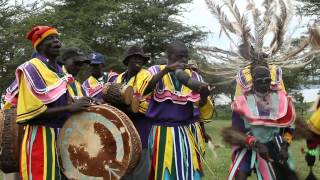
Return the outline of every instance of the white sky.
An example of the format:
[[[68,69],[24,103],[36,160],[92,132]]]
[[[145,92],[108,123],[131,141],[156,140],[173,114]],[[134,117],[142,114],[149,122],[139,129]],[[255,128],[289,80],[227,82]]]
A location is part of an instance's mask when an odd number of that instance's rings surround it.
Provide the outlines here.
[[[203,30],[210,32],[207,39],[203,43],[203,45],[207,45],[219,47],[225,49],[230,49],[230,41],[224,36],[219,37],[220,27],[218,22],[215,18],[210,12],[204,0],[193,0],[193,3],[186,6],[188,12],[183,13],[183,17],[180,18],[184,23],[198,26],[203,27]],[[289,31],[288,35],[291,35],[296,26],[302,27],[298,29],[293,33],[293,37],[299,37],[304,33],[308,31],[306,27],[308,23],[311,19],[311,17],[303,17],[293,16],[292,23],[289,24]],[[307,89],[302,91],[303,95],[305,98],[305,102],[311,102],[315,100],[320,90],[318,86],[317,89]],[[238,5],[240,10],[245,9],[247,0],[236,0],[237,5]],[[219,99],[220,103],[228,102],[228,98],[222,95]],[[254,0],[257,5],[263,1],[261,0]],[[212,0],[217,1],[219,0]]]
[[[206,31],[210,32],[206,40],[202,42],[202,45],[213,46],[219,47],[225,49],[230,49],[230,41],[224,36],[219,37],[220,28],[219,24],[215,18],[210,12],[204,0],[195,0],[190,4],[184,6],[188,11],[184,13],[178,19],[182,20],[185,24],[196,25],[202,28]],[[307,25],[311,18],[309,17],[302,17],[294,16],[288,29],[291,31],[287,34],[291,34],[292,30],[298,25],[302,27],[294,32],[293,37],[298,37],[307,31],[306,25]],[[307,90],[303,91],[303,93],[307,102],[314,100],[317,92],[319,92],[319,88],[315,90]],[[247,4],[247,0],[235,0],[241,12],[241,9],[245,9]],[[262,3],[263,0],[253,0],[257,6]],[[27,2],[32,2],[35,0],[28,0]],[[214,1],[222,1],[220,0],[211,0]],[[45,0],[50,1],[52,0]]]

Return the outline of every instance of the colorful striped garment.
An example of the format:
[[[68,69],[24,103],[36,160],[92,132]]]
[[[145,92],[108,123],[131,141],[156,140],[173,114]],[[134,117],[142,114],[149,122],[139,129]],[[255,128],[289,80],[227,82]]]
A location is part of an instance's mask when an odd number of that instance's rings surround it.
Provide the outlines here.
[[[148,84],[152,77],[151,73],[147,70],[143,69],[141,69],[136,75],[126,82],[125,81],[126,72],[121,73],[116,79],[115,82],[117,83],[129,85],[133,87],[134,92],[135,96],[139,96],[140,101],[139,108],[139,112],[141,113],[145,113],[148,107],[148,103],[147,100],[148,96],[142,96]]]
[[[193,180],[201,179],[203,175],[202,166],[202,160],[204,153],[204,142],[200,126],[198,121],[202,113],[197,106],[197,103],[200,99],[200,95],[192,91],[187,87],[183,85],[177,80],[173,74],[168,73],[158,82],[154,91],[146,115],[149,118],[153,125],[149,137],[149,151],[152,163],[149,179],[166,180],[180,179]],[[207,111],[203,117],[210,119],[212,116],[213,107],[212,103],[209,99],[205,109]],[[165,68],[165,65],[158,65],[149,68],[149,71],[154,75],[158,73]],[[201,76],[194,71],[184,70],[193,78],[202,81]]]
[[[128,80],[126,80],[126,72],[121,73],[117,78],[115,81],[117,83],[129,85],[133,87],[134,92],[134,96],[136,96],[139,100],[139,106],[138,113],[128,113],[127,115],[130,117],[138,132],[141,140],[143,149],[147,149],[148,145],[147,141],[151,127],[150,121],[145,117],[145,113],[148,108],[149,103],[147,98],[150,98],[147,96],[143,96],[143,94],[148,84],[152,77],[151,73],[145,69],[141,69],[136,75],[132,77]]]
[[[242,132],[253,136],[260,142],[268,147],[270,157],[274,160],[275,163],[278,163],[278,155],[282,144],[286,142],[290,144],[292,140],[292,133],[293,129],[291,127],[295,120],[295,110],[290,97],[289,98],[283,90],[270,93],[266,100],[270,100],[270,108],[264,108],[258,105],[256,98],[251,92],[245,95],[236,96],[234,101],[231,107],[233,111],[232,118],[232,126]],[[278,169],[275,169],[273,164],[264,160],[254,149],[241,147],[237,146],[233,148],[232,157],[232,163],[230,166],[227,179],[230,180],[234,179],[239,171],[249,173],[254,169],[255,169],[258,180],[276,180]],[[289,152],[289,158],[286,163],[291,170],[294,166]]]
[[[252,87],[252,79],[250,67],[249,65],[242,70],[239,71],[236,76],[237,85],[236,86],[235,96],[243,95],[246,92],[250,91]],[[281,68],[274,65],[269,65],[269,67],[271,75],[271,89],[273,90],[282,91],[286,92],[284,84],[282,78],[282,72]]]
[[[62,126],[65,120],[69,117],[69,113],[60,113],[53,117],[43,119],[36,117],[48,109],[47,108],[62,106],[67,105],[67,93],[75,95],[77,94],[70,86],[74,81],[71,75],[63,72],[61,67],[56,63],[57,72],[52,69],[48,64],[48,59],[42,56],[37,56],[37,57],[19,66],[16,72],[16,79],[18,83],[17,122],[25,125],[25,130],[21,147],[20,166],[20,175],[23,180],[58,179],[62,179],[63,175],[61,173],[56,150],[56,140],[59,130]]]
[[[118,75],[117,73],[113,72],[109,72],[106,77],[106,82],[101,81],[96,79],[95,77],[91,76],[86,80],[83,82],[82,87],[84,91],[87,96],[92,97],[99,99],[102,99],[102,92],[103,84],[109,82],[111,83],[115,81]]]

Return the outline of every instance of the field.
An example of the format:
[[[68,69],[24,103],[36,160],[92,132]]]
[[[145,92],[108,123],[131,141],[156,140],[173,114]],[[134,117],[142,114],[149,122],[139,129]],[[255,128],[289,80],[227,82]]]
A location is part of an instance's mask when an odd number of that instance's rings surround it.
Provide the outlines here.
[[[204,180],[225,180],[231,160],[230,159],[230,153],[231,149],[227,146],[224,148],[216,148],[216,152],[219,156],[215,159],[212,152],[207,148],[205,157],[207,164],[203,164],[205,175]],[[293,154],[296,167],[296,171],[300,174],[301,179],[305,179],[309,171],[305,161],[304,156],[301,152],[301,148],[305,148],[305,141],[294,141],[291,147],[292,154]],[[230,121],[224,120],[215,120],[210,123],[206,124],[206,129],[213,139],[215,144],[222,144],[220,135],[220,131],[222,128],[230,125]],[[320,162],[318,159],[314,168],[314,173],[320,178]],[[250,180],[256,179],[254,174],[251,175]],[[0,180],[2,180],[2,176],[0,176]],[[212,173],[208,170],[211,169]]]
[[[226,179],[226,177],[231,160],[230,159],[230,153],[231,149],[226,146],[226,148],[219,148],[215,150],[218,155],[219,156],[215,159],[212,152],[207,148],[207,152],[205,158],[209,165],[204,165],[205,177],[202,179],[209,180],[222,180]],[[296,170],[300,176],[301,179],[305,179],[309,172],[309,169],[304,159],[304,155],[301,153],[301,149],[306,147],[304,141],[294,141],[290,148],[294,157],[295,167],[296,165]],[[206,128],[207,132],[211,135],[215,144],[222,144],[220,135],[220,131],[222,128],[230,125],[230,121],[222,120],[215,120],[210,123],[206,124]],[[314,168],[314,173],[319,179],[320,175],[320,162],[317,158],[316,165]],[[252,174],[250,180],[256,179],[255,174]],[[209,172],[209,168],[212,170],[213,174]]]

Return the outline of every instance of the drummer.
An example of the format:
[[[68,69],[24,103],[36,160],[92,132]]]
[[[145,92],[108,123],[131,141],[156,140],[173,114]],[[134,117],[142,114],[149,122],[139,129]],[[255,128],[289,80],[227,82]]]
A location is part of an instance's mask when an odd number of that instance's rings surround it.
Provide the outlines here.
[[[21,179],[62,179],[63,177],[58,161],[57,152],[55,145],[58,133],[63,124],[70,114],[84,110],[91,105],[88,98],[81,98],[71,105],[67,104],[69,85],[73,80],[72,76],[63,72],[62,67],[57,64],[57,58],[60,52],[61,43],[58,36],[58,31],[54,28],[47,26],[35,26],[26,36],[32,43],[33,48],[38,52],[36,57],[24,63],[17,68],[16,72],[19,89],[19,93],[17,101],[17,113],[16,122],[25,126],[24,136],[21,147],[20,166],[20,173]]]
[[[130,118],[135,126],[140,136],[142,144],[142,154],[139,163],[133,171],[133,172],[124,177],[125,180],[129,180],[130,179],[134,180],[141,179],[148,179],[149,172],[150,166],[150,162],[147,149],[147,141],[149,133],[151,126],[149,122],[146,118],[144,114],[147,108],[148,104],[146,98],[142,96],[144,90],[149,81],[152,77],[150,72],[142,67],[148,62],[149,58],[146,56],[141,48],[137,46],[131,46],[127,51],[125,57],[123,61],[124,65],[127,66],[127,70],[119,75],[116,80],[116,83],[126,84],[132,86],[134,90],[134,96],[140,100],[139,111],[138,113],[127,112],[127,114]]]
[[[71,74],[74,78],[76,78],[78,73],[85,64],[90,64],[90,60],[88,58],[79,48],[71,47],[64,50],[61,55],[60,60],[63,65],[62,68],[63,72]],[[80,83],[78,80],[74,79],[74,81],[70,83],[70,90],[68,91],[73,93],[69,95],[74,99],[77,99],[81,97],[86,95],[84,92]]]
[[[207,96],[191,90],[189,82],[196,82],[202,84],[198,86],[199,91],[203,88],[208,89],[207,84],[201,81],[199,74],[187,69],[188,49],[182,41],[177,41],[170,44],[167,51],[168,61],[168,65],[158,65],[150,67],[149,70],[153,75],[152,79],[149,83],[146,92],[153,91],[153,94],[146,115],[152,123],[149,139],[149,150],[151,157],[151,167],[149,179],[200,179],[203,173],[202,164],[202,158],[205,148],[201,130],[198,120],[201,116],[202,119],[211,119],[213,107],[212,103]],[[178,68],[180,73],[183,68],[186,75],[184,81],[179,80],[175,73]],[[187,81],[186,85],[182,84]]]
[[[82,86],[87,96],[102,100],[102,92],[103,84],[106,83],[110,82],[114,82],[118,74],[114,72],[104,73],[102,68],[105,68],[104,60],[105,61],[104,55],[100,53],[96,52],[89,54],[90,64],[90,68],[91,74],[89,78],[83,82]]]

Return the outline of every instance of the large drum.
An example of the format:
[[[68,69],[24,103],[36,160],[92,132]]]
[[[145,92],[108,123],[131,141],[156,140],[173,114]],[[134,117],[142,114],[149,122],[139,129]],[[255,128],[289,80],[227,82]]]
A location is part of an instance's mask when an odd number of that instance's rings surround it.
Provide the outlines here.
[[[0,113],[0,169],[5,173],[19,172],[19,160],[20,148],[22,140],[23,132],[23,127],[18,125],[16,122],[16,108],[12,108],[12,109],[1,110]]]
[[[119,179],[127,173],[133,170],[140,158],[142,147],[139,135],[131,121],[123,112],[112,106],[104,104],[105,105],[98,105],[88,108],[87,112],[81,112],[70,117],[65,123],[59,134],[57,143],[59,158],[62,166],[63,172],[69,179],[95,179],[112,180]]]

